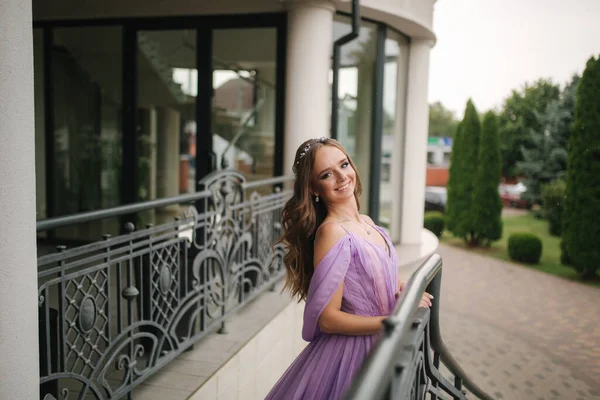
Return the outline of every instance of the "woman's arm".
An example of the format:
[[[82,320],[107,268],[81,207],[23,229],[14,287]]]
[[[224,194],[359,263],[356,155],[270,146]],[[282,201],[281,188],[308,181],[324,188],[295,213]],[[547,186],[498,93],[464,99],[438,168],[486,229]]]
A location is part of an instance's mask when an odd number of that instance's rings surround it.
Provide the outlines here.
[[[341,307],[343,290],[343,282],[336,291],[332,299],[327,305],[319,318],[319,328],[324,332],[330,334],[355,335],[368,335],[377,333],[380,329],[383,321],[386,317],[380,316],[370,317],[372,316],[359,316],[341,311]]]
[[[319,317],[318,324],[321,331],[330,334],[357,335],[368,335],[377,333],[380,329],[385,316],[359,316],[341,311],[342,300],[344,284],[342,282],[325,308]],[[329,223],[322,226],[317,233],[315,242],[314,261],[316,266],[325,255],[346,233],[342,227],[335,223]]]

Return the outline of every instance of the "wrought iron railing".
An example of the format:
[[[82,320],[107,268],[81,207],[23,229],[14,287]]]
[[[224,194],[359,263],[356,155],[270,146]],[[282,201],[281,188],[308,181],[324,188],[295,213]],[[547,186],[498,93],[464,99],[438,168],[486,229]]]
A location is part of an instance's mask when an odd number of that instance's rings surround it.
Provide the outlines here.
[[[126,224],[127,233],[71,249],[59,246],[56,253],[38,257],[40,343],[40,371],[41,399],[117,399],[129,396],[135,387],[217,327],[224,330],[227,317],[265,290],[270,288],[286,274],[282,264],[283,248],[273,245],[281,233],[280,211],[291,193],[280,188],[291,178],[283,177],[248,183],[242,174],[232,171],[220,171],[205,178],[201,183],[202,190],[197,193],[38,222],[38,231],[172,205],[183,206],[181,216],[170,222],[137,230],[131,223]]]
[[[439,319],[442,261],[440,255],[434,254],[413,274],[402,291],[392,316],[385,320],[383,335],[373,348],[345,396],[345,400],[416,399],[467,399],[467,388],[477,399],[492,400],[492,397],[479,388],[466,374],[447,349],[441,337]],[[425,290],[435,297],[431,309],[416,309]],[[453,377],[454,382],[443,375],[440,369],[441,362]]]

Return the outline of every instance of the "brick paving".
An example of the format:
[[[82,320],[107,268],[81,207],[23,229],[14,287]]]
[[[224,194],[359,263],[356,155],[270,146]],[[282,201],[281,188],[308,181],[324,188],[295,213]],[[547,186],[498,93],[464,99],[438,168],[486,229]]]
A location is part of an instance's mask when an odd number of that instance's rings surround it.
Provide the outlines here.
[[[466,371],[481,387],[497,399],[534,400],[574,399],[600,399],[600,289],[549,275],[527,267],[489,258],[441,244],[438,250],[444,261],[441,300],[441,323],[442,335],[450,350]]]

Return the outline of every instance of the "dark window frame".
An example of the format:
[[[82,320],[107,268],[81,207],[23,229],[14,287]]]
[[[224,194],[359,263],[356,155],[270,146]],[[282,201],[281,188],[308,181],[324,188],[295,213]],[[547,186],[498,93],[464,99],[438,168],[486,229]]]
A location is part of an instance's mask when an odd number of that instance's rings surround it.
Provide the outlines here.
[[[135,191],[137,180],[135,172],[137,134],[126,135],[125,132],[136,132],[137,80],[136,82],[137,32],[141,30],[164,30],[195,29],[197,36],[197,45],[198,93],[212,93],[212,32],[217,29],[276,28],[276,66],[275,134],[274,176],[283,174],[283,158],[285,115],[285,85],[287,30],[287,12],[240,15],[212,15],[169,17],[141,17],[65,20],[42,20],[33,22],[33,28],[43,29],[44,53],[44,106],[46,111],[44,120],[46,168],[46,198],[47,218],[53,217],[54,211],[54,134],[53,130],[54,120],[52,69],[53,58],[50,50],[53,44],[53,30],[59,28],[74,28],[114,26],[122,28],[122,95],[123,111],[122,126],[123,138],[122,143],[123,161],[121,180],[120,201],[122,205],[136,202]],[[196,106],[197,137],[196,141],[198,150],[205,149],[196,153],[197,165],[201,168],[199,177],[211,172],[216,161],[212,152],[212,135],[199,135],[198,132],[211,131],[211,95],[197,97]],[[132,216],[123,216],[123,221],[130,221]],[[51,237],[54,232],[47,232]]]
[[[385,51],[385,42],[388,37],[388,32],[393,32],[405,38],[410,49],[411,41],[410,37],[396,29],[378,21],[372,19],[361,17],[361,21],[368,22],[375,25],[377,29],[376,52],[376,63],[374,69],[375,71],[372,84],[373,90],[372,97],[373,111],[371,125],[371,150],[369,163],[371,167],[369,175],[370,182],[369,197],[369,206],[368,213],[375,223],[379,224],[379,211],[381,175],[381,147],[383,131],[383,99],[384,69],[386,60]],[[331,107],[331,134],[332,138],[337,138],[339,133],[337,131],[339,114],[337,108],[338,102],[332,98]],[[338,11],[335,15],[340,15],[346,17],[351,21],[352,13]],[[334,81],[339,78],[339,74],[333,73],[334,82],[332,84],[335,88],[338,83]],[[339,65],[342,67],[339,60],[332,59],[332,66]],[[337,52],[337,57],[341,57],[341,52]],[[405,134],[402,139],[404,149]],[[336,54],[332,51],[333,58],[335,58]],[[400,172],[404,174],[404,166]]]

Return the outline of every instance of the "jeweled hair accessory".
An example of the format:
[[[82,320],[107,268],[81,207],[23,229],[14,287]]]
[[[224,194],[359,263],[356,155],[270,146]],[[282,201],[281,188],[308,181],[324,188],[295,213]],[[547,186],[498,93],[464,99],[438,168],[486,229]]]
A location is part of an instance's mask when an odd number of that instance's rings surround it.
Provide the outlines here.
[[[295,164],[297,165],[299,164],[301,159],[307,154],[311,147],[313,145],[317,143],[322,143],[324,142],[326,138],[325,137],[321,137],[321,138],[313,140],[306,145],[303,150],[300,154]]]

